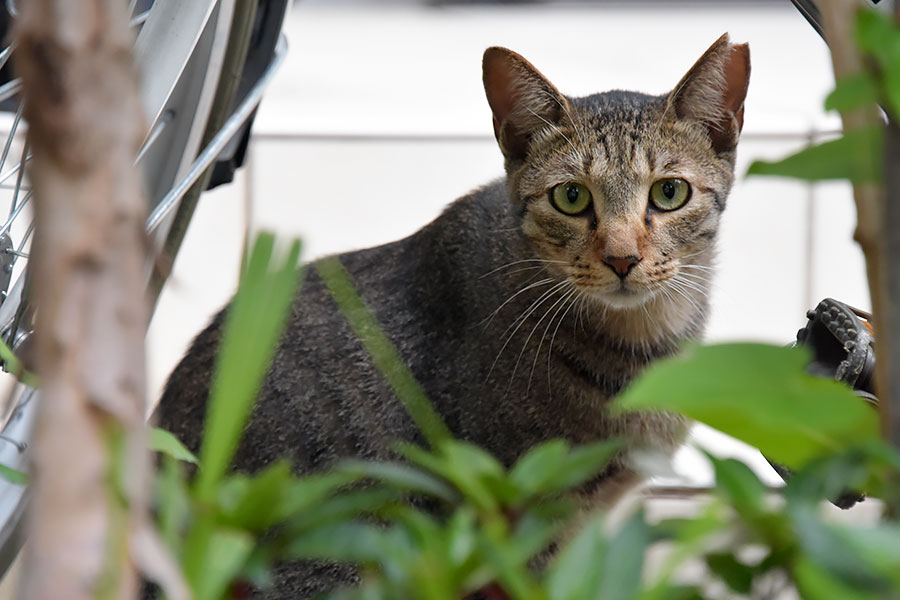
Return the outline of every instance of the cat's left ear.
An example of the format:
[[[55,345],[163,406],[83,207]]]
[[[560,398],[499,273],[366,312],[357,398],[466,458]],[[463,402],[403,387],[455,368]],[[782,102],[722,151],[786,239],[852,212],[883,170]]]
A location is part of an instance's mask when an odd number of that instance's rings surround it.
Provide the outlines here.
[[[719,153],[735,149],[743,123],[744,103],[749,81],[750,67],[749,45],[745,43],[738,45],[730,44],[727,32],[711,46],[683,78],[668,97],[667,105],[675,114],[676,118],[700,121],[707,126],[712,146]]]
[[[532,138],[538,131],[559,124],[565,113],[572,114],[568,101],[538,70],[519,54],[502,47],[491,47],[485,51],[483,61],[483,81],[488,101],[493,113],[493,121],[495,136],[505,157],[510,160],[523,160]]]

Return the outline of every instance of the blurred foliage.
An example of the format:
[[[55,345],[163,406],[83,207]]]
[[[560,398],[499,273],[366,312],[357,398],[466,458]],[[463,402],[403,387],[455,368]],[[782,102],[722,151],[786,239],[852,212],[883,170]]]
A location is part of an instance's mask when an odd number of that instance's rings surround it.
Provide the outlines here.
[[[374,360],[425,434],[430,449],[398,443],[396,461],[368,462],[348,459],[325,472],[298,477],[284,461],[253,475],[226,472],[270,359],[299,275],[296,243],[286,257],[273,262],[274,240],[262,236],[246,264],[242,284],[230,310],[209,408],[210,418],[199,460],[164,432],[153,432],[152,445],[165,454],[157,482],[156,507],[160,529],[197,600],[243,597],[248,583],[265,589],[276,561],[320,558],[357,565],[362,583],[328,595],[340,599],[684,600],[743,597],[774,598],[782,591],[796,589],[804,600],[900,598],[900,523],[890,514],[873,526],[849,526],[830,517],[822,502],[854,489],[879,497],[900,499],[900,454],[878,438],[877,414],[839,383],[807,375],[805,352],[751,343],[689,348],[680,356],[654,364],[615,402],[615,411],[677,411],[756,446],[794,471],[782,492],[774,492],[743,462],[709,456],[716,477],[710,499],[688,518],[651,518],[640,509],[614,518],[589,506],[591,487],[628,440],[608,440],[575,449],[563,440],[551,440],[531,450],[508,469],[484,450],[452,438],[394,348],[364,304],[337,258],[322,261],[315,266]],[[864,11],[856,28],[859,45],[869,56],[869,70],[840,82],[827,101],[828,108],[858,108],[877,101],[892,115],[900,114],[900,32],[890,19]],[[817,179],[840,177],[856,181],[881,177],[880,131],[854,131],[776,163],[755,162],[749,172]],[[183,460],[198,462],[196,480],[189,484]]]
[[[861,10],[858,15],[855,31],[856,43],[865,56],[866,70],[844,78],[838,82],[825,101],[825,108],[829,110],[848,111],[875,107],[876,103],[895,121],[900,115],[900,32],[889,14],[872,10]],[[884,163],[884,127],[870,127],[864,129],[845,131],[840,137],[804,149],[779,161],[754,161],[749,168],[748,175],[775,175],[814,181],[844,179],[855,182],[881,182]]]

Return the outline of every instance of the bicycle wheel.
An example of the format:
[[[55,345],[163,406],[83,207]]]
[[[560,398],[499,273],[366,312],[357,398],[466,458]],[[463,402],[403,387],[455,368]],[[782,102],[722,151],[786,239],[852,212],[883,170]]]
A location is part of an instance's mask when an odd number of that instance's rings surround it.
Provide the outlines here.
[[[191,215],[174,217],[178,201],[201,180],[225,143],[249,116],[262,94],[256,87],[228,119],[247,51],[258,0],[130,0],[131,22],[136,31],[135,59],[139,72],[141,102],[148,127],[145,140],[136,160],[142,171],[151,219],[147,222],[156,250],[161,252],[173,223],[184,229]],[[0,227],[0,337],[15,354],[26,356],[31,327],[31,310],[27,299],[29,246],[33,227],[29,204],[31,194],[24,166],[29,159],[22,108],[18,99],[19,85],[8,65],[15,48],[8,46],[0,52],[0,131],[6,135],[0,146],[0,213],[8,206],[8,217]],[[40,395],[7,372],[0,373],[0,465],[22,472],[28,472],[28,443]],[[0,478],[0,578],[9,567],[22,543],[21,526],[28,499],[28,487]],[[15,2],[7,0],[0,16],[0,29],[6,29],[16,14]],[[256,85],[262,88],[268,80],[268,72]]]

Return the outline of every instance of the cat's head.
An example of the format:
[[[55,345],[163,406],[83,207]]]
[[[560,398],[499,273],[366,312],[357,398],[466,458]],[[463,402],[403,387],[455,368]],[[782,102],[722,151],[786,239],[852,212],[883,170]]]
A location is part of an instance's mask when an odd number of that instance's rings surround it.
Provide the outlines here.
[[[493,118],[495,135],[505,158],[510,194],[522,214],[522,228],[540,259],[549,260],[580,291],[613,309],[630,310],[692,293],[693,288],[707,289],[709,265],[720,218],[733,178],[736,145],[743,122],[743,106],[750,70],[748,45],[732,45],[724,34],[697,62],[668,95],[657,96],[615,90],[578,99],[564,96],[524,58],[505,48],[489,48],[484,55],[484,83]]]

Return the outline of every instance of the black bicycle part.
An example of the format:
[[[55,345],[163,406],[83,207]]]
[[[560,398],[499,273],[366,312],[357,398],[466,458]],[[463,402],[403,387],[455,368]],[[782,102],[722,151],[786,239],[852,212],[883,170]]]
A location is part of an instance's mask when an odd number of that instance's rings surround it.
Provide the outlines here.
[[[260,0],[255,13],[253,28],[237,91],[231,108],[236,107],[243,101],[267,68],[273,57],[287,8],[287,2],[283,0]],[[233,181],[236,170],[244,164],[251,131],[256,112],[255,111],[225,147],[214,164],[209,182],[206,188],[208,190]]]
[[[870,315],[834,299],[826,298],[819,303],[816,308],[807,312],[807,325],[797,332],[796,345],[808,348],[812,354],[812,360],[807,370],[812,374],[837,380],[851,388],[864,400],[873,405],[877,405],[877,399],[874,393],[875,342],[869,323]],[[864,500],[866,494],[851,490],[844,490],[838,497],[829,500],[838,508],[847,509]],[[788,468],[767,458],[768,462],[786,483],[793,474]]]

